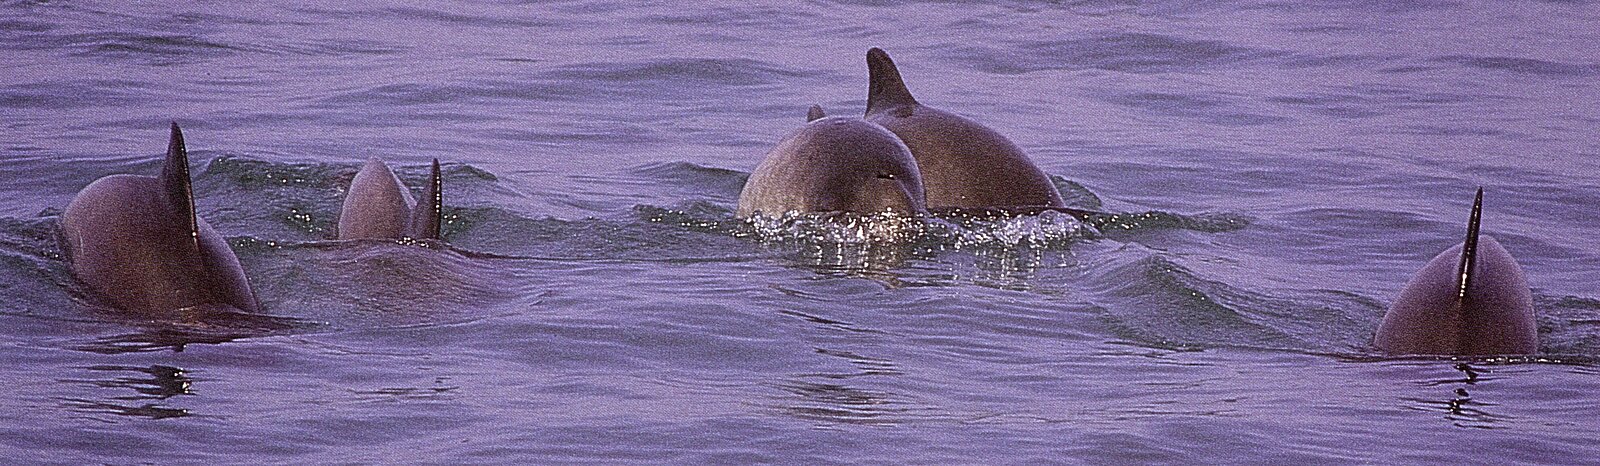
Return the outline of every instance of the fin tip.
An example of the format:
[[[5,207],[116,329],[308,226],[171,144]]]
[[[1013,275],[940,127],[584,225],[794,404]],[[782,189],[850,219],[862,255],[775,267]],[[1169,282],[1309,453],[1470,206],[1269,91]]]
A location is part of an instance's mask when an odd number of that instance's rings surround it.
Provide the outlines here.
[[[826,116],[825,112],[821,106],[813,104],[808,110],[807,115],[807,122],[815,121],[822,118]]]
[[[1462,246],[1461,259],[1458,269],[1458,299],[1466,300],[1469,291],[1476,266],[1476,259],[1481,227],[1481,215],[1483,195],[1483,189],[1480,185],[1476,193],[1473,206],[1469,218],[1467,234]]]
[[[867,62],[869,74],[869,86],[867,102],[867,113],[870,114],[882,109],[916,104],[917,102],[908,89],[897,67],[886,51],[877,47],[871,47],[867,53]]]

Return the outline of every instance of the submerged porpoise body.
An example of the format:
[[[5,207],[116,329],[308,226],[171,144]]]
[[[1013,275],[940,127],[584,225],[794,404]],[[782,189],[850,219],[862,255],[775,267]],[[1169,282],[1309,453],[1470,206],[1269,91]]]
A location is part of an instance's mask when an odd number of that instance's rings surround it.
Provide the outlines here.
[[[898,136],[910,150],[917,162],[925,189],[928,208],[973,208],[1033,206],[1060,207],[1064,205],[1060,193],[1048,177],[1016,145],[999,133],[970,119],[920,104],[912,97],[895,65],[886,52],[874,47],[867,54],[870,81],[865,119],[883,126]]]
[[[926,213],[924,192],[916,162],[907,148],[895,135],[882,127],[859,118],[825,117],[819,107],[813,107],[808,115],[808,123],[785,136],[766,156],[744,185],[738,202],[738,216],[745,217],[753,215],[780,216],[788,212],[872,212],[891,210],[909,214]]]
[[[391,169],[377,158],[370,158],[353,179],[341,209],[337,230],[339,239],[440,239],[442,212],[441,172],[438,160],[433,160],[428,184],[424,187],[423,203],[419,205]]]
[[[1479,234],[1483,189],[1479,189],[1475,199],[1465,241],[1436,255],[1409,281],[1384,317],[1374,340],[1375,346],[1389,354],[1440,354],[1463,355],[1529,354],[1537,351],[1538,341],[1530,289],[1517,262],[1493,237]]]
[[[159,176],[111,175],[91,183],[76,196],[61,216],[61,231],[73,275],[116,308],[145,313],[161,313],[199,306],[222,305],[248,312],[259,312],[259,306],[237,257],[221,235],[196,214],[185,145],[180,128],[173,123],[165,163]]]

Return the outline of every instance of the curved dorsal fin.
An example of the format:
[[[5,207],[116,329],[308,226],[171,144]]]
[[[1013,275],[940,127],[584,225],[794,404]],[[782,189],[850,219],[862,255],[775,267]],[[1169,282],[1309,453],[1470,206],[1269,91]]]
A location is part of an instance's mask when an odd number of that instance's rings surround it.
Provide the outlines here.
[[[413,239],[441,239],[442,211],[442,179],[439,161],[435,158],[432,162],[431,174],[424,188],[422,197],[413,212],[411,220]]]
[[[1481,218],[1481,210],[1483,195],[1483,187],[1478,187],[1468,226],[1467,235],[1463,245],[1460,264],[1458,268],[1458,300],[1465,300],[1470,287],[1475,269],[1476,258]]]
[[[181,130],[177,124],[172,122],[166,160],[158,179],[169,204],[177,217],[180,225],[198,245],[198,228],[186,149]]]
[[[905,105],[913,105],[918,104],[907,88],[897,68],[887,53],[881,49],[874,47],[867,52],[867,61],[869,72],[869,92],[867,100],[867,114]]]
[[[822,118],[826,116],[824,111],[820,105],[812,105],[808,111],[807,118],[807,122],[811,122]]]

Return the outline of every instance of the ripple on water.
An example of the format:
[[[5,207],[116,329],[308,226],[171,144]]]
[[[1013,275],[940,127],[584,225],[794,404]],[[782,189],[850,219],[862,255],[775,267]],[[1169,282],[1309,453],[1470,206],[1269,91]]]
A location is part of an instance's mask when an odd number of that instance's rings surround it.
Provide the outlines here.
[[[357,10],[310,8],[297,8],[293,10],[314,17],[347,21],[352,20],[381,20],[401,22],[413,24],[438,23],[445,26],[457,28],[466,27],[493,28],[540,28],[561,25],[560,21],[549,19],[513,16],[508,16],[509,11],[500,11],[495,14],[473,14],[462,10],[446,11],[406,6],[407,7],[388,7]]]
[[[1228,126],[1252,126],[1282,124],[1292,120],[1287,117],[1257,113],[1241,108],[1244,104],[1213,95],[1147,92],[1128,94],[1114,94],[1101,97],[1106,102],[1165,116],[1196,119],[1214,124]]]
[[[41,49],[65,49],[75,56],[87,58],[99,58],[128,61],[155,66],[168,66],[193,63],[236,55],[244,51],[239,47],[202,38],[198,36],[112,31],[108,32],[76,33],[33,38],[28,42],[39,45]]]
[[[1518,57],[1453,55],[1436,58],[1434,61],[1457,64],[1462,66],[1486,70],[1507,72],[1524,76],[1562,78],[1579,78],[1600,75],[1600,64],[1592,63],[1569,63]]]
[[[990,73],[1015,74],[1049,70],[1072,70],[1095,69],[1142,74],[1171,73],[1194,73],[1217,67],[1228,66],[1285,56],[1285,52],[1232,45],[1221,41],[1187,39],[1170,35],[1149,33],[1116,33],[1079,38],[1022,42],[1012,47],[1022,53],[1001,53],[993,49],[977,46],[963,46],[950,49],[951,58]]]
[[[1309,293],[1302,296],[1275,296],[1255,291],[1239,289],[1224,283],[1203,278],[1166,256],[1137,248],[1124,247],[1117,255],[1101,259],[1096,268],[1104,273],[1089,278],[1096,303],[1106,312],[1105,318],[1119,336],[1140,344],[1162,348],[1183,349],[1222,347],[1243,347],[1341,353],[1368,351],[1368,340],[1376,325],[1366,317],[1380,311],[1372,300],[1343,293]]]
[[[151,84],[137,81],[92,79],[83,81],[70,81],[62,80],[8,85],[0,89],[0,107],[18,109],[45,109],[111,107],[125,107],[145,102],[145,95],[155,89]]]
[[[813,76],[815,72],[797,70],[754,59],[696,58],[665,58],[640,62],[601,62],[572,65],[541,73],[540,77],[551,82],[588,83],[590,97],[606,97],[602,100],[613,100],[622,97],[638,97],[653,100],[678,97],[688,98],[691,92],[704,87],[721,88],[770,88],[801,78]]]

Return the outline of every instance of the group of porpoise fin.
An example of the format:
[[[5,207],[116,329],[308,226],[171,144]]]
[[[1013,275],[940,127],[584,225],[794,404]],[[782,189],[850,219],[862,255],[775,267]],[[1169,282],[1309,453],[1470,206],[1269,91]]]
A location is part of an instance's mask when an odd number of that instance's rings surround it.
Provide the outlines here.
[[[825,116],[820,107],[811,107],[807,123],[782,138],[748,179],[738,199],[738,216],[781,215],[791,212],[876,212],[891,210],[916,215],[964,209],[1034,212],[1056,210],[1080,216],[1084,211],[1066,207],[1052,181],[1010,140],[975,121],[921,104],[912,95],[886,52],[874,47],[866,53],[870,79],[865,117]],[[60,216],[60,230],[71,272],[99,298],[115,308],[150,315],[206,308],[253,313],[262,311],[237,258],[221,235],[196,214],[183,135],[173,122],[164,168],[158,176],[116,175],[100,178],[82,190]],[[1411,279],[1386,313],[1376,333],[1373,346],[1392,355],[1489,355],[1528,354],[1538,351],[1530,289],[1516,261],[1493,237],[1479,234],[1483,190],[1478,189],[1464,242],[1438,254]],[[439,239],[443,204],[440,167],[436,158],[420,205],[385,163],[373,157],[355,175],[341,209],[337,229],[338,239]]]

